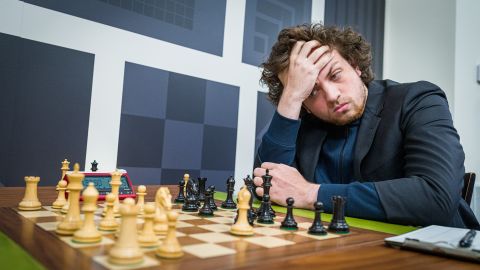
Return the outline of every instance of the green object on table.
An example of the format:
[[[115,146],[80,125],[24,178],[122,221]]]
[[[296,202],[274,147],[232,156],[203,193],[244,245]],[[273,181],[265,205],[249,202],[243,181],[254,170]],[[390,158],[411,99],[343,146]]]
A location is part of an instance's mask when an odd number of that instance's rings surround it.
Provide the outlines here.
[[[29,270],[45,270],[45,268],[39,263],[23,249],[14,242],[4,234],[0,230],[0,265],[2,269]]]
[[[361,219],[357,218],[347,217],[346,218],[347,223],[352,227],[387,233],[397,235],[403,234],[418,229],[417,227],[407,226],[401,225]],[[314,211],[301,209],[294,209],[293,211],[294,215],[307,218],[314,219]],[[226,199],[226,192],[215,192],[215,199],[218,200],[222,200],[222,201]],[[330,222],[333,214],[328,214],[324,213],[322,216],[322,221]],[[286,207],[278,206],[271,206],[277,212],[286,213]],[[253,206],[257,208],[260,206],[260,202],[255,199]]]

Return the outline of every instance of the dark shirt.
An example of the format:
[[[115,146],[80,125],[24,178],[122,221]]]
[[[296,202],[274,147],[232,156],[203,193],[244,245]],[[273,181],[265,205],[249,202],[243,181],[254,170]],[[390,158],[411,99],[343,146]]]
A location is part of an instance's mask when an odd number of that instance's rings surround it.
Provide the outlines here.
[[[361,183],[352,178],[352,158],[360,120],[358,120],[353,123],[345,126],[336,126],[332,125],[327,127],[328,134],[322,146],[319,161],[316,167],[314,183],[321,184],[316,200],[323,202],[326,212],[332,212],[332,204],[331,197],[335,195],[340,195],[347,198],[347,202],[345,211],[346,215],[378,220],[386,221],[386,216],[379,199],[374,183],[367,182]],[[258,154],[261,161],[265,161],[292,165],[295,157],[296,143],[297,136],[301,121],[286,118],[275,112],[268,130],[264,136]]]

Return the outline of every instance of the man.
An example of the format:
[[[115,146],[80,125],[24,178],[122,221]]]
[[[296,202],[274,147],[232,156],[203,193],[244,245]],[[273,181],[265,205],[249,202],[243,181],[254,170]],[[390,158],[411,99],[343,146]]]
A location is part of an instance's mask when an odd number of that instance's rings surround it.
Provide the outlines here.
[[[401,84],[389,80],[373,81],[370,47],[361,36],[350,29],[342,30],[317,24],[306,24],[281,31],[268,59],[263,65],[264,69],[261,80],[269,87],[269,97],[277,107],[269,128],[263,138],[257,154],[254,174],[257,194],[262,196],[261,179],[267,168],[272,176],[271,200],[284,206],[287,197],[294,197],[296,207],[312,209],[315,201],[323,201],[327,213],[332,211],[331,197],[336,194],[347,197],[346,215],[356,217],[400,224],[424,226],[434,224],[461,227],[479,228],[479,224],[468,205],[460,196],[463,183],[464,167],[464,153],[452,121],[445,94],[440,88],[428,82]]]

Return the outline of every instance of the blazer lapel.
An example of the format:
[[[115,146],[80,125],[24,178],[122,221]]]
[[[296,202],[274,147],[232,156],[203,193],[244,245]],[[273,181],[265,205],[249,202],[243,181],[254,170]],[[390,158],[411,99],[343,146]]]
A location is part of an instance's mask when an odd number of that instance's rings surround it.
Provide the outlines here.
[[[361,162],[370,149],[381,118],[380,114],[383,107],[383,100],[384,86],[376,81],[372,81],[369,86],[369,90],[366,107],[362,118],[358,133],[353,156],[353,173],[354,179],[361,180],[363,179],[361,172]]]

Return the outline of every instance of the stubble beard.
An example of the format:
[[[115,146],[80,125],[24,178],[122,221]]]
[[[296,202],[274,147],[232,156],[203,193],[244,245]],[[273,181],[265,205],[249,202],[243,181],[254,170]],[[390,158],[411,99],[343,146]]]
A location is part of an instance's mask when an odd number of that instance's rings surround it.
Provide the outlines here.
[[[353,112],[354,113],[350,116],[346,118],[337,118],[332,119],[331,123],[335,125],[340,126],[347,125],[361,118],[365,109],[366,105],[367,97],[368,93],[368,89],[362,82],[361,86],[363,89],[362,94],[363,92],[362,99],[363,97],[362,104],[359,106],[355,106],[356,104],[351,103],[354,107],[352,108]]]

